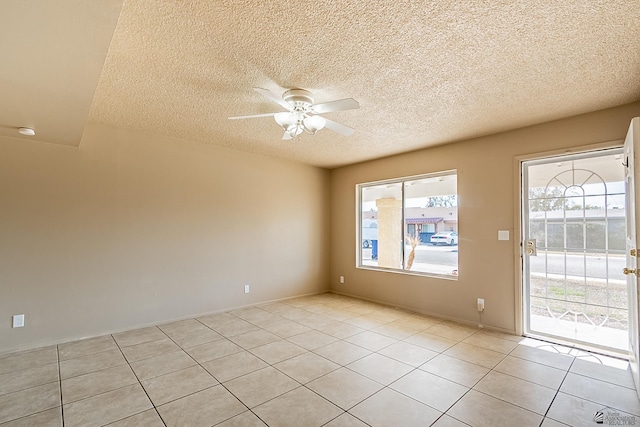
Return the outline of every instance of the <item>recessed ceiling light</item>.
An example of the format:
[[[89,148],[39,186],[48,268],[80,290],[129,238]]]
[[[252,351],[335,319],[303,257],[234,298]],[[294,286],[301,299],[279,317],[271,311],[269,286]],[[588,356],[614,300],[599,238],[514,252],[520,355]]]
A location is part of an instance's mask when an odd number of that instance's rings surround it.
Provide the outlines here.
[[[22,127],[18,129],[18,132],[23,135],[30,136],[34,136],[35,134],[35,130],[31,128]]]

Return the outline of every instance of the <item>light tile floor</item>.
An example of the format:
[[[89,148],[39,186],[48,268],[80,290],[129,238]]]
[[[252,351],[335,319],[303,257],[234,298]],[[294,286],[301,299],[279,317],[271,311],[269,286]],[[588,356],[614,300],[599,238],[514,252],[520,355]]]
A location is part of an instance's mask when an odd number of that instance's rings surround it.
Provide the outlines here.
[[[615,421],[640,424],[640,407],[627,362],[545,342],[489,331],[329,293],[294,299],[8,355],[0,357],[0,426],[214,426],[461,426],[529,426],[594,425],[594,413],[602,411],[607,425]]]

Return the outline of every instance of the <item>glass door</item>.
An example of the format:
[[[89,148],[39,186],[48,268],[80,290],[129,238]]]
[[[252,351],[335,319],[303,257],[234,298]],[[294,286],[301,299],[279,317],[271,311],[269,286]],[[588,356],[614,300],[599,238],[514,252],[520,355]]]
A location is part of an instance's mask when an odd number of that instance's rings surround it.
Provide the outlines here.
[[[625,181],[627,218],[626,227],[626,267],[624,271],[627,277],[628,298],[629,306],[629,360],[632,374],[638,395],[640,397],[640,369],[638,323],[638,274],[638,247],[637,240],[638,218],[636,214],[636,207],[638,203],[638,198],[636,194],[635,178],[638,174],[637,170],[640,165],[636,162],[635,158],[640,142],[640,116],[632,119],[624,144],[624,151]]]
[[[623,149],[619,148],[523,162],[523,182],[523,243],[525,334],[578,343],[627,355],[629,318],[626,278],[622,272],[626,264],[625,254],[626,226],[625,169],[623,165]]]

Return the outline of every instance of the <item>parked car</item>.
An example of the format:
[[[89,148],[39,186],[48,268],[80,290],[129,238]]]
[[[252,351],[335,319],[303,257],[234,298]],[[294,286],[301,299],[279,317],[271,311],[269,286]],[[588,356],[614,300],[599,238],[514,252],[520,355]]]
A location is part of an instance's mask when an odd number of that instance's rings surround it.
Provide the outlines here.
[[[442,244],[449,245],[453,246],[458,244],[458,234],[455,232],[450,231],[446,232],[439,232],[435,234],[430,237],[430,243],[434,245]]]

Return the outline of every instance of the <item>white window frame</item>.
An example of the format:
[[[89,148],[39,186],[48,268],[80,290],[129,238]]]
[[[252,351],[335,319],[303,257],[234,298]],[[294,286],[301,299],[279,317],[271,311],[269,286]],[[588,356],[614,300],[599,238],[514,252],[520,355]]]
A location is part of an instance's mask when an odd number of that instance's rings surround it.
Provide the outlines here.
[[[382,185],[401,184],[401,191],[403,235],[406,226],[405,209],[405,196],[404,194],[405,182],[455,175],[457,180],[457,169],[449,170],[410,176],[406,176],[384,180],[374,181],[356,184],[356,268],[368,270],[382,271],[410,275],[414,275],[452,280],[458,280],[458,275],[448,274],[440,274],[433,272],[425,272],[410,270],[406,270],[404,266],[406,265],[404,245],[406,244],[406,236],[402,236],[403,243],[402,258],[402,268],[394,268],[365,265],[362,259],[363,248],[362,239],[362,221],[363,217],[362,204],[362,199],[363,189]],[[456,198],[458,197],[457,184],[456,185]],[[459,238],[459,225],[457,233]]]

